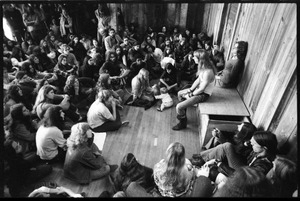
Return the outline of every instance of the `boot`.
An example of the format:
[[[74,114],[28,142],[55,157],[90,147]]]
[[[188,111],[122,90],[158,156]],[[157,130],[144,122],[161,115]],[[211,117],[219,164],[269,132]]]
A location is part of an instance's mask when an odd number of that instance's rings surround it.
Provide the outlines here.
[[[179,121],[179,123],[171,129],[175,130],[179,130],[183,129],[187,127],[187,117],[184,115],[177,115],[177,118]]]

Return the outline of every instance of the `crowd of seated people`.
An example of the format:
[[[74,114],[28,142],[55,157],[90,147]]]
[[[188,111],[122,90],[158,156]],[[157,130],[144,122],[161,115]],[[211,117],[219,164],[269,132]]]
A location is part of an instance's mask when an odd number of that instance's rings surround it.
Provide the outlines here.
[[[163,101],[158,111],[174,105],[169,93],[187,98],[193,96],[196,101],[196,94],[191,91],[192,85],[200,80],[198,75],[201,61],[198,54],[204,54],[212,69],[215,65],[214,74],[220,87],[236,87],[241,74],[244,56],[239,53],[239,46],[233,50],[233,59],[225,61],[222,49],[216,44],[212,44],[211,38],[204,33],[193,33],[190,29],[182,30],[177,26],[170,32],[164,25],[158,33],[150,25],[143,34],[133,22],[122,29],[115,29],[110,26],[110,15],[105,4],[99,4],[94,13],[98,22],[95,26],[95,36],[79,32],[78,24],[68,7],[56,4],[51,15],[35,4],[13,4],[4,9],[13,10],[19,13],[24,24],[24,37],[18,36],[16,42],[3,36],[3,76],[5,147],[5,160],[9,168],[7,186],[12,197],[19,197],[23,187],[51,173],[53,163],[60,162],[64,164],[64,176],[80,184],[108,176],[117,169],[117,165],[108,165],[92,141],[94,132],[103,132],[117,130],[130,122],[121,119],[119,112],[125,103],[124,96],[128,89],[132,89],[132,97],[126,104],[131,105],[145,104],[145,109],[154,105],[159,98],[160,93],[168,95],[168,99]],[[184,148],[180,143],[171,144],[167,151],[167,157],[154,167],[154,178],[146,176],[147,184],[144,180],[134,183],[118,184],[120,192],[115,195],[132,196],[149,195],[173,197],[182,196],[212,196],[213,188],[204,185],[211,182],[208,177],[207,168],[215,157],[212,153],[219,153],[221,148],[234,149],[228,143],[216,146],[215,151],[206,152],[202,154],[209,163],[202,169],[195,168],[186,158]],[[177,108],[179,123],[174,130],[186,128],[185,108],[196,102],[186,101],[190,103],[183,102]],[[261,143],[253,134],[252,145],[266,147],[269,153],[275,146]],[[275,157],[273,151],[271,157],[265,157],[269,162],[263,172],[264,176],[272,168]],[[240,175],[256,174],[246,168]],[[253,162],[248,161],[244,165],[252,166]],[[59,188],[55,192],[70,191]],[[290,178],[279,178],[288,183]],[[156,83],[155,87],[150,86],[149,82]],[[188,95],[182,94],[182,90],[188,91]],[[41,188],[48,193],[51,191],[47,188]],[[145,167],[147,171],[153,172],[151,168]],[[278,189],[279,184],[272,180],[275,184]],[[228,164],[235,168],[239,168],[235,165]],[[165,105],[169,100],[173,103]],[[214,195],[223,195],[221,192]]]

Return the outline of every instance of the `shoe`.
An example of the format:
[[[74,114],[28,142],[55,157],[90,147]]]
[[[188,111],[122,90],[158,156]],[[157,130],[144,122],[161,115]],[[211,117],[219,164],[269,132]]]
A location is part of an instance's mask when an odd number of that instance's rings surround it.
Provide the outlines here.
[[[186,120],[180,120],[180,122],[176,125],[173,127],[172,126],[172,130],[177,130],[175,131],[181,130],[186,128],[187,126]]]
[[[110,169],[110,173],[111,173],[115,172],[118,167],[118,165],[109,165]]]
[[[162,111],[158,106],[157,111],[162,112]]]
[[[129,121],[123,121],[122,124],[122,126],[127,126],[129,123]]]

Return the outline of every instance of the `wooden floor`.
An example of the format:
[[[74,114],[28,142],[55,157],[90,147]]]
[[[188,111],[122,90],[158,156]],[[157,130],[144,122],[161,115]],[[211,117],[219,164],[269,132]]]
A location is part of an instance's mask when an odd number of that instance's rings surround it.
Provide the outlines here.
[[[128,120],[130,121],[129,125],[122,127],[117,131],[111,132],[107,132],[106,138],[102,152],[104,157],[109,164],[117,164],[119,165],[124,155],[130,152],[134,154],[140,163],[152,168],[158,162],[165,157],[165,152],[169,144],[176,141],[181,143],[184,145],[186,152],[186,157],[190,158],[194,152],[199,154],[200,150],[198,128],[196,113],[196,107],[188,108],[187,112],[188,124],[187,128],[181,131],[174,131],[170,128],[177,123],[175,107],[177,101],[177,97],[173,96],[175,103],[173,107],[161,112],[156,111],[157,105],[145,111],[142,107],[125,106],[120,112],[122,120]],[[50,175],[43,179],[43,181],[55,181],[58,185],[67,187],[77,193],[83,192],[87,193],[87,197],[97,197],[105,190],[112,191],[108,177],[106,178],[91,182],[89,185],[79,185],[67,179],[62,176],[62,164],[55,164],[53,167],[53,171]],[[24,190],[24,196],[27,196],[31,189]],[[158,144],[154,144],[156,138]]]

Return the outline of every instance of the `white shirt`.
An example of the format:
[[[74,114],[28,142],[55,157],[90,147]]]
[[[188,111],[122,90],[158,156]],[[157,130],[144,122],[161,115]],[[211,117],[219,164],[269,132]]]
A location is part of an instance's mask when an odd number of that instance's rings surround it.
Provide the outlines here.
[[[51,127],[46,127],[42,126],[41,125],[37,131],[36,136],[37,155],[39,155],[42,160],[50,160],[54,158],[58,153],[58,149],[56,148],[60,147],[63,148],[66,144],[66,139],[64,139],[62,131],[56,127],[55,126]]]
[[[100,126],[107,121],[107,120],[112,118],[113,116],[107,107],[101,102],[98,99],[94,101],[94,102],[90,107],[87,114],[87,121],[89,125],[91,128],[95,128]]]
[[[162,102],[165,103],[169,103],[174,101],[172,100],[171,96],[167,93],[163,94],[157,95],[154,97],[157,99],[162,99]]]

